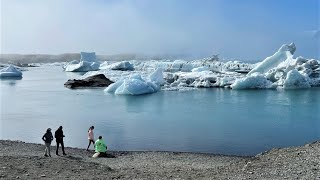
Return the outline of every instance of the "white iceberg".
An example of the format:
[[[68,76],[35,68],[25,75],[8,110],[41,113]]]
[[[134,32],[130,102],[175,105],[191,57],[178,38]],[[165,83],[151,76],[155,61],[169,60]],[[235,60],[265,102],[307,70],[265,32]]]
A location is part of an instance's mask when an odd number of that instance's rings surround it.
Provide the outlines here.
[[[296,51],[295,45],[292,43],[283,45],[279,49],[275,54],[267,58],[262,62],[254,64],[240,62],[235,60],[226,62],[218,61],[211,61],[203,59],[190,61],[178,60],[162,60],[158,61],[154,60],[144,61],[132,60],[113,63],[109,62],[104,62],[100,67],[101,71],[97,72],[88,72],[85,77],[98,73],[102,73],[111,80],[115,82],[120,81],[128,81],[132,75],[138,72],[140,76],[145,82],[159,82],[163,79],[162,83],[153,83],[161,86],[161,90],[185,90],[203,87],[207,88],[216,87],[225,87],[235,89],[242,89],[281,88],[295,88],[320,86],[320,60],[308,59],[301,57],[294,58],[292,54]],[[124,67],[133,67],[135,71],[115,71],[111,69],[120,69]],[[292,70],[297,70],[300,74],[292,73],[288,74]],[[124,83],[118,82],[120,85],[114,85],[116,89]],[[305,77],[299,80],[299,74]],[[110,91],[114,92],[117,90],[112,90],[110,86]],[[149,74],[154,73],[154,78]],[[161,76],[156,75],[158,72]],[[128,88],[124,88],[121,92],[125,89],[128,90]],[[249,75],[245,73],[250,72]],[[156,80],[158,76],[160,79]],[[288,83],[290,82],[297,82],[295,83]],[[144,87],[142,89],[149,89]],[[297,77],[296,81],[293,80]]]
[[[319,61],[312,59],[306,59],[302,57],[293,58],[293,54],[296,49],[295,45],[292,43],[288,45],[282,45],[281,47],[274,55],[267,58],[250,71],[247,76],[236,80],[231,86],[232,89],[239,89],[262,88],[280,88],[289,89],[304,88],[308,88],[312,86],[320,86],[320,80]]]
[[[70,72],[82,72],[95,71],[99,70],[100,64],[97,60],[94,52],[89,53],[85,52],[81,52],[81,60],[74,60],[68,63],[63,67],[65,71]]]
[[[99,67],[102,69],[109,69],[113,70],[128,71],[132,71],[134,70],[134,66],[128,61],[123,61],[119,62],[116,62],[109,65],[108,64],[107,62],[103,63],[102,66]]]
[[[253,74],[244,78],[238,79],[230,86],[233,89],[260,89],[271,88],[272,86],[272,82],[267,79],[264,75],[259,74],[255,73],[257,74]]]
[[[9,66],[0,70],[0,78],[8,78],[13,77],[14,79],[14,77],[18,78],[22,77],[22,72],[14,67],[13,65],[9,65]]]
[[[304,76],[301,74],[295,69],[293,69],[288,72],[285,80],[283,86],[284,89],[290,89],[305,88],[309,88],[311,87],[305,76]]]
[[[209,68],[205,66],[201,66],[201,67],[194,68],[190,71],[195,72],[209,71]]]
[[[81,52],[80,55],[81,55],[81,59],[80,59],[81,61],[92,62],[96,62],[97,60],[96,61],[96,56],[95,52]]]
[[[70,72],[83,72],[94,71],[99,70],[100,64],[101,63],[94,62],[80,61],[79,63],[75,64],[67,64],[65,67],[65,71]]]
[[[157,71],[150,75],[150,81],[147,81],[141,78],[141,75],[137,74],[133,74],[129,77],[127,78],[123,78],[112,84],[108,86],[105,90],[105,92],[114,93],[118,95],[140,95],[145,94],[154,93],[160,90],[160,86],[164,81],[162,77],[161,79],[162,75],[161,70],[155,70]]]
[[[163,77],[163,69],[159,68],[157,70],[152,73],[149,77],[151,82],[154,82],[155,84],[162,85],[166,82],[165,81]]]
[[[248,77],[249,76],[254,73],[258,73],[263,74],[270,70],[271,69],[279,65],[279,64],[287,59],[289,58],[287,57],[292,57],[293,53],[295,52],[296,48],[294,43],[292,43],[288,45],[286,44],[281,46],[279,50],[273,55],[269,57],[268,57],[260,63],[248,73]]]

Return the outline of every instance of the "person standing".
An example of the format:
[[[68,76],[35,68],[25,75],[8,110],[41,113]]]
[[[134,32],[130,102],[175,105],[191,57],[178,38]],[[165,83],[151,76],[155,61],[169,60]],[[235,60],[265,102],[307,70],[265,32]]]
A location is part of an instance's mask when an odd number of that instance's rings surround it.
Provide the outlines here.
[[[65,136],[63,133],[62,126],[61,126],[55,131],[56,145],[57,143],[56,151],[56,155],[59,155],[58,151],[59,149],[59,144],[61,144],[63,155],[66,155],[64,148],[64,143],[63,139]]]
[[[95,147],[94,136],[94,132],[93,134],[94,126],[91,126],[88,131],[88,138],[89,142],[88,146],[86,150],[89,151],[89,148],[91,144],[92,142]]]
[[[51,128],[48,128],[46,132],[43,136],[42,139],[45,143],[45,154],[44,156],[48,157],[47,156],[51,157],[50,149],[51,143],[53,139],[53,134],[52,136]]]

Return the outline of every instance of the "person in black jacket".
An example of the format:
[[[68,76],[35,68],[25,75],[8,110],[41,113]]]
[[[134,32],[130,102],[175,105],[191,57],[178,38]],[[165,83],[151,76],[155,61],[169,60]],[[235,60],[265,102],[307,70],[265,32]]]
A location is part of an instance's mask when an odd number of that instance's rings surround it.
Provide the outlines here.
[[[62,130],[62,126],[61,126],[55,131],[56,145],[57,143],[56,150],[56,155],[60,155],[58,153],[59,145],[60,143],[62,148],[63,154],[63,155],[67,155],[66,154],[64,150],[64,145],[63,138],[65,137]]]
[[[50,150],[51,143],[53,139],[53,136],[51,132],[51,128],[48,128],[46,132],[43,136],[42,139],[45,143],[45,155],[47,158],[48,154],[50,158],[51,157]]]

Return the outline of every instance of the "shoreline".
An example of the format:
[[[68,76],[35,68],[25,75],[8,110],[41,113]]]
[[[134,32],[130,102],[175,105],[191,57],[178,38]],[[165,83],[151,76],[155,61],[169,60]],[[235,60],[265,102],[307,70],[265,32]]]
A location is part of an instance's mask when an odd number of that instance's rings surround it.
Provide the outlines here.
[[[272,149],[254,156],[234,156],[200,153],[178,152],[154,151],[108,151],[109,158],[92,158],[93,150],[89,152],[84,149],[65,147],[67,156],[55,156],[55,146],[52,146],[51,157],[44,157],[44,145],[40,144],[28,143],[20,141],[0,140],[0,179],[51,179],[55,178],[70,179],[248,179],[310,179],[320,179],[320,142],[318,141],[301,146],[296,147],[280,148]]]

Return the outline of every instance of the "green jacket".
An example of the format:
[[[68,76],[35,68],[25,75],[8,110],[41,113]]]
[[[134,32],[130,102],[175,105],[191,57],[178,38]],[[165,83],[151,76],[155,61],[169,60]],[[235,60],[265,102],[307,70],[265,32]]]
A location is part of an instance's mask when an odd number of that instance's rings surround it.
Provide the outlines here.
[[[102,139],[98,139],[95,143],[95,152],[106,152],[107,147],[105,143],[104,143]]]

